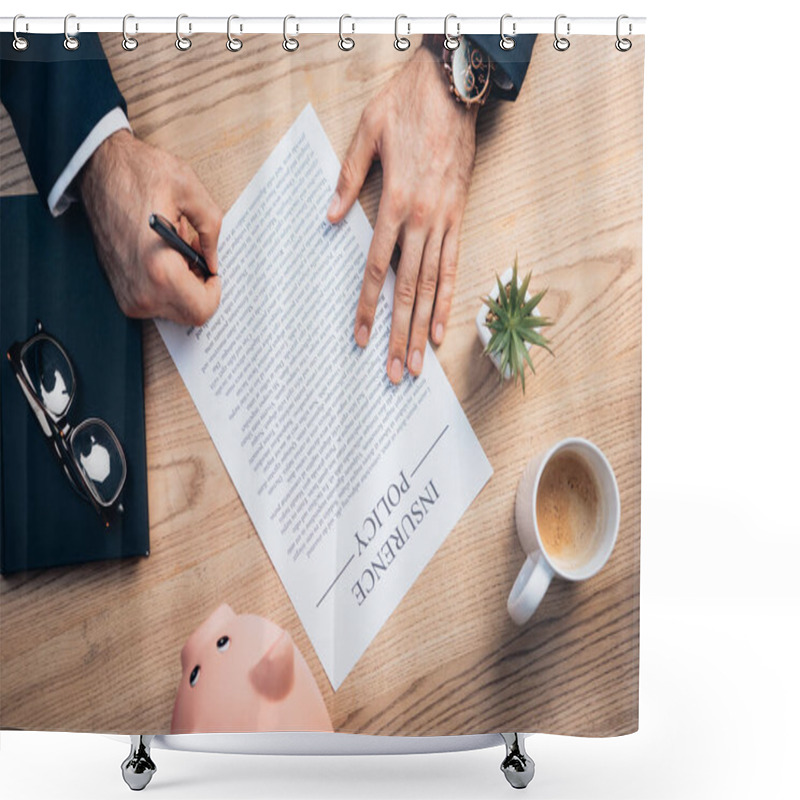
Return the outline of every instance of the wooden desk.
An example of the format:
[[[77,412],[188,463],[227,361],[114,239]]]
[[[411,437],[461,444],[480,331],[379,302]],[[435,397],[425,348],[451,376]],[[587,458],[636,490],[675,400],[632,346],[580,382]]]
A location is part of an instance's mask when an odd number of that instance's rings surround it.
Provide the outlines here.
[[[480,117],[477,161],[462,236],[460,262],[451,323],[438,356],[496,472],[337,692],[333,725],[340,731],[416,735],[522,730],[594,735],[629,733],[637,728],[638,684],[641,325],[641,160],[643,39],[624,55],[615,50],[612,37],[575,37],[569,52],[559,54],[545,36],[536,45],[527,81],[516,104],[495,102]],[[262,613],[289,630],[312,668],[330,709],[334,698],[329,682],[155,327],[144,324],[151,557],[29,573],[0,579],[2,637],[0,641],[0,725],[11,728],[167,733],[180,671],[179,652],[187,636],[222,601],[239,613]],[[277,36],[248,37],[242,53],[230,54],[219,35],[197,35],[189,52],[177,53],[171,35],[144,37],[136,53],[123,52],[116,34],[102,38],[136,134],[187,159],[224,209],[229,207],[307,102],[312,102],[340,158],[344,155],[364,104],[406,59],[386,37],[359,37],[354,53],[341,53],[333,36],[304,36],[299,52],[286,55]],[[520,473],[531,456],[568,434],[587,436],[606,452],[617,474],[622,499],[622,525],[611,561],[594,579],[574,586],[556,580],[531,622],[519,629],[506,614],[506,597],[524,557],[515,533],[514,497]],[[535,354],[536,373],[525,396],[510,384],[500,387],[494,366],[483,356],[473,323],[480,297],[518,253],[522,270],[534,269],[534,286],[549,286],[543,309],[557,321],[550,333],[557,357]],[[6,111],[0,113],[0,191],[9,195],[34,191]],[[373,224],[380,190],[380,170],[376,168],[360,198]]]

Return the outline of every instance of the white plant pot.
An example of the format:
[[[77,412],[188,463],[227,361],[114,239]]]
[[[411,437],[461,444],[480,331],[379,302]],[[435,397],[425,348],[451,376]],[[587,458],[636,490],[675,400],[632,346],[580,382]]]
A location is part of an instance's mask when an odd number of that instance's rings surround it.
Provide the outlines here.
[[[486,318],[490,311],[489,307],[486,303],[482,303],[478,312],[476,319],[476,325],[479,337],[485,350],[488,344],[492,334],[486,323]],[[511,281],[513,274],[513,267],[507,269],[500,278],[501,285],[504,286]],[[492,290],[488,294],[493,300],[497,300],[499,293],[499,288],[495,279]],[[500,370],[501,362],[500,358],[496,353],[488,354],[498,371]],[[511,377],[511,373],[510,366],[507,365],[503,374],[503,378],[508,381]],[[517,274],[517,285],[520,286],[524,277]],[[526,301],[530,299],[533,295],[528,291],[526,291]],[[531,313],[536,314],[538,307],[537,305]],[[528,349],[530,353],[532,345]]]

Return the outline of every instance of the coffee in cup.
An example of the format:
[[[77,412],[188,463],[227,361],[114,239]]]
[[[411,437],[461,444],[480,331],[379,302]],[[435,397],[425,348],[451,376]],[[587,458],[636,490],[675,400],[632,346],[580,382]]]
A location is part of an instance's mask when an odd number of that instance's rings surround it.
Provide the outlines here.
[[[598,530],[600,504],[598,487],[590,467],[579,453],[565,450],[555,454],[544,467],[537,492],[535,512],[543,548],[553,560],[567,564],[580,564],[591,553]]]
[[[572,438],[563,440],[529,462],[520,481],[516,501],[517,532],[524,550],[528,555],[511,591],[508,601],[509,615],[519,624],[526,622],[537,608],[554,576],[574,581],[585,580],[598,572],[609,558],[618,534],[620,511],[619,493],[613,470],[603,453],[594,444],[584,439]]]

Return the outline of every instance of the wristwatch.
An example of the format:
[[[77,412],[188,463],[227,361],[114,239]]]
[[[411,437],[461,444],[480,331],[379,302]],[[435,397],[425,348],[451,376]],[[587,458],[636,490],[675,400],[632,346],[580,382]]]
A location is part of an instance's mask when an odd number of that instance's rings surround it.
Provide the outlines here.
[[[486,102],[492,83],[492,63],[481,48],[465,37],[461,38],[459,47],[454,50],[450,50],[444,46],[441,40],[431,35],[424,35],[422,44],[427,47],[440,59],[449,84],[450,90],[456,100],[467,106],[481,106]]]

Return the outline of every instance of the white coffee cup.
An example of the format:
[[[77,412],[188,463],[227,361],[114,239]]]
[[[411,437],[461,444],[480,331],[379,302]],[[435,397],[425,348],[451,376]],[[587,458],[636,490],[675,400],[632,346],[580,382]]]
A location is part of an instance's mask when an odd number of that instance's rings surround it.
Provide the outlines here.
[[[596,574],[605,564],[610,556],[616,541],[620,518],[620,497],[614,473],[607,459],[597,446],[583,438],[568,438],[559,442],[544,453],[532,459],[525,468],[518,487],[516,498],[516,525],[519,539],[527,558],[512,588],[507,605],[510,616],[520,626],[532,616],[541,602],[554,576],[573,581],[585,580]],[[593,477],[597,491],[597,507],[598,523],[590,546],[579,562],[563,560],[545,549],[537,520],[537,498],[541,479],[546,467],[555,455],[568,451],[580,457]]]

